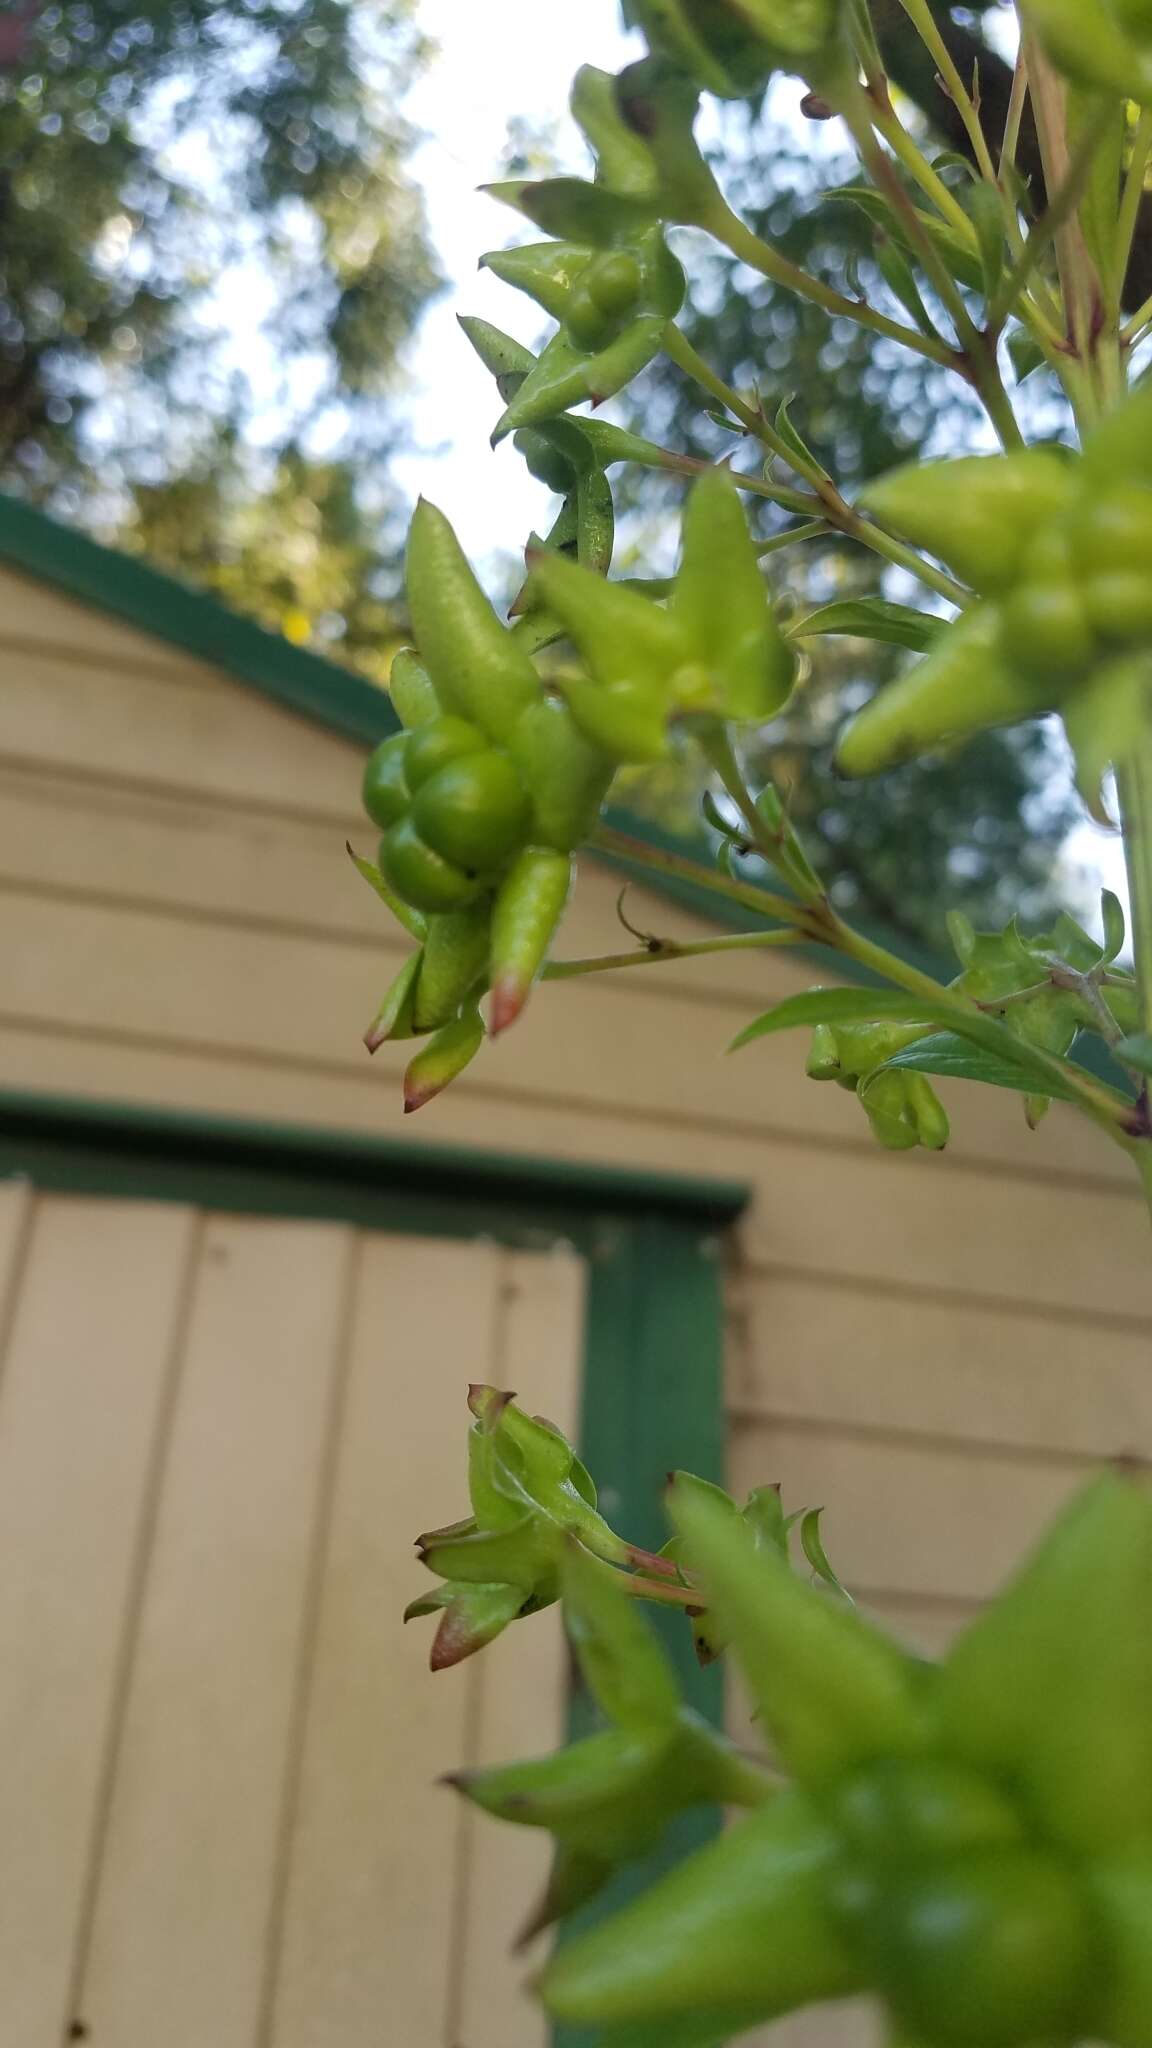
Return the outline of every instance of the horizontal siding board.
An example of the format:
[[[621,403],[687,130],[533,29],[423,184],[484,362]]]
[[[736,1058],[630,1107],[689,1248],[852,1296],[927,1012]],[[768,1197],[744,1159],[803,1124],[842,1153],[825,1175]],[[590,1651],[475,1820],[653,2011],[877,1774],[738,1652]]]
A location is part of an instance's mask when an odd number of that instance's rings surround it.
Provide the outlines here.
[[[741,1423],[732,1431],[729,1469],[738,1492],[779,1481],[787,1508],[825,1506],[823,1533],[831,1561],[852,1588],[865,1594],[969,1602],[986,1599],[997,1589],[1081,1480],[1060,1464],[982,1457],[976,1452],[845,1437],[833,1431],[809,1432],[782,1425]]]
[[[0,659],[7,664],[16,655],[30,650],[70,656],[90,669],[116,674],[127,663],[185,680],[201,680],[216,673],[209,666],[171,644],[71,598],[32,577],[0,563]]]
[[[256,1059],[286,1060],[351,1074],[367,1070],[360,1037],[395,963],[345,941],[194,922],[151,911],[0,888],[0,930],[9,964],[0,1011],[12,1023],[63,1022],[68,1030]],[[454,1094],[486,1090],[512,1098],[560,1099],[576,1113],[613,1111],[703,1133],[711,1127],[777,1140],[822,1139],[851,1154],[854,1172],[870,1171],[876,1150],[844,1093],[805,1081],[798,1044],[781,1039],[743,1061],[725,1059],[723,1045],[738,1015],[669,992],[657,1003],[619,986],[580,982],[542,987],[515,1036],[490,1048]],[[944,1229],[961,1180],[951,1160],[902,1158],[879,1163],[906,1186],[931,1173]],[[400,1071],[411,1049],[401,1045],[383,1047],[373,1065],[384,1076]],[[1053,1200],[1050,1172],[1020,1204],[1023,1223],[1036,1196]],[[966,1246],[955,1242],[950,1253],[963,1266]]]
[[[123,669],[94,676],[83,662],[60,656],[21,652],[3,658],[4,686],[0,696],[0,755],[34,766],[131,781],[343,820],[354,805],[362,756],[345,742],[207,668],[192,682],[166,672]],[[93,684],[98,684],[100,716],[93,716]]]
[[[416,1145],[468,1145],[497,1152],[717,1177],[750,1184],[756,1197],[740,1228],[744,1257],[754,1266],[867,1284],[884,1283],[913,1295],[942,1293],[1017,1306],[1050,1316],[1054,1347],[1081,1354],[1087,1329],[1110,1320],[1152,1325],[1152,1281],[1146,1247],[1147,1220],[1139,1199],[1120,1193],[1017,1182],[977,1172],[949,1173],[945,1162],[873,1152],[829,1155],[800,1144],[710,1130],[686,1133],[675,1125],[622,1117],[456,1087],[416,1119],[401,1117],[394,1084],[368,1064],[359,1078],[312,1070],[305,1086],[294,1066],[85,1034],[80,1051],[75,1036],[0,1024],[0,1070],[11,1087],[58,1089],[65,1072],[69,1091],[85,1097],[378,1135]]]
[[[740,1327],[729,1378],[728,1404],[741,1415],[853,1425],[1080,1455],[1152,1457],[1152,1376],[1148,1335],[1113,1332],[1107,1343],[1067,1345],[1052,1322],[1042,1316],[1013,1316],[963,1304],[946,1306],[781,1275],[751,1277],[741,1295]]]

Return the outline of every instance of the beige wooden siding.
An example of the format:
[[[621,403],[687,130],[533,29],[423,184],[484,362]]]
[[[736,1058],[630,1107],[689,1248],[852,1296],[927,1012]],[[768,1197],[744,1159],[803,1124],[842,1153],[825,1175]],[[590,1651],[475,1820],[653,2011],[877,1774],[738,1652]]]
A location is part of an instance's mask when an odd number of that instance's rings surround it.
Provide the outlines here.
[[[804,1079],[802,1037],[772,1039],[729,1060],[724,1047],[752,1013],[831,972],[781,953],[682,962],[540,989],[523,1024],[483,1055],[447,1096],[413,1119],[401,1118],[397,1086],[403,1047],[365,1056],[359,1034],[402,953],[399,935],[345,863],[344,838],[367,850],[373,837],[356,807],[361,755],[209,668],[22,579],[0,572],[0,899],[0,1084],[380,1135],[409,1145],[450,1144],[745,1180],[754,1199],[732,1247],[731,1462],[737,1484],[779,1478],[793,1502],[825,1505],[828,1544],[864,1597],[911,1639],[936,1650],[990,1592],[1057,1503],[1102,1455],[1152,1456],[1152,1277],[1144,1212],[1125,1160],[1060,1107],[1029,1135],[1014,1097],[961,1087],[948,1091],[956,1136],[944,1158],[881,1154],[852,1100]],[[562,950],[575,955],[620,948],[615,875],[585,859]],[[638,888],[628,902],[633,923],[663,933],[695,936],[708,928]],[[465,1986],[480,1936],[452,1980]]]
[[[425,1671],[431,1625],[403,1629],[399,1613],[420,1584],[410,1545],[418,1528],[456,1516],[462,1504],[467,1380],[531,1374],[534,1395],[564,1427],[575,1421],[583,1268],[564,1248],[536,1253],[362,1233],[340,1225],[203,1214],[178,1206],[34,1195],[15,1183],[0,1186],[0,1330],[5,1331],[0,1421],[0,2034],[23,2048],[55,2048],[79,2028],[113,2048],[376,2048],[392,2038],[428,2048],[543,2048],[544,2031],[507,1948],[543,1871],[544,1842],[487,1824],[483,1830],[436,1781],[446,1770],[554,1745],[561,1736],[564,1664],[555,1625],[510,1632],[480,1660],[433,1678]]]

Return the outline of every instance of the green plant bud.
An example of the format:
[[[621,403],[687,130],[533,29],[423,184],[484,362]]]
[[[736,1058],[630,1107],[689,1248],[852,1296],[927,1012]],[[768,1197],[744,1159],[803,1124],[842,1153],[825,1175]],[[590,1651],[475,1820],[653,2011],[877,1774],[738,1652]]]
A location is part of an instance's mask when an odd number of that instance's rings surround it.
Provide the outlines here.
[[[470,1584],[502,1583],[519,1587],[523,1596],[555,1598],[562,1534],[543,1516],[526,1513],[518,1522],[498,1529],[480,1529],[457,1534],[446,1531],[431,1532],[418,1538],[418,1559],[433,1572],[449,1581]],[[423,1051],[432,1054],[438,1040],[458,1031],[455,1024],[436,1036]],[[460,1069],[455,1068],[446,1078],[451,1080]],[[427,1096],[410,1105],[418,1108]],[[435,1093],[447,1080],[438,1080]]]
[[[514,180],[500,181],[481,188],[487,195],[514,208],[549,235],[563,238],[572,244],[592,249],[618,246],[638,239],[656,218],[656,206],[650,197],[615,192],[605,185],[566,175],[538,181]]]
[[[936,642],[929,653],[878,694],[849,725],[839,743],[835,763],[842,774],[854,776],[872,774],[990,727],[1018,722],[1053,708],[1058,692],[1049,676],[1023,675],[1006,661],[1001,646],[1000,608],[985,603],[966,613]]]
[[[626,318],[637,305],[643,281],[643,273],[637,257],[626,249],[602,254],[595,259],[581,282],[601,313],[614,319]]]
[[[1134,1483],[1108,1475],[1080,1491],[1007,1590],[959,1639],[940,1672],[936,1695],[942,1738],[953,1755],[1015,1788],[1047,1838],[1090,1853],[1152,1836],[1152,1634],[1141,1620],[1152,1608],[1152,1501]]]
[[[774,716],[789,698],[795,674],[795,656],[777,625],[736,487],[724,471],[716,470],[699,478],[688,495],[683,518],[683,551],[670,608],[694,655],[712,676],[720,715],[732,721],[760,721]]]
[[[1106,415],[1085,439],[1082,466],[1086,504],[1095,492],[1102,498],[1115,492],[1120,485],[1131,484],[1147,489],[1152,471],[1152,384],[1145,379],[1130,390],[1122,402]],[[1141,91],[1152,101],[1152,76],[1144,89],[1131,79],[1131,92],[1122,88],[1125,99]],[[1152,73],[1152,57],[1144,62],[1145,74]]]
[[[1087,1904],[1074,1877],[1058,1862],[1030,1848],[999,1846],[931,1866],[884,1872],[882,1879],[835,1887],[845,1932],[865,1969],[877,1980],[904,2029],[943,2048],[1024,2048],[1024,2044],[1076,2036],[1092,1985],[1096,1955]]]
[[[491,959],[492,996],[489,1027],[493,1037],[509,1027],[519,1015],[543,966],[570,895],[574,870],[571,856],[553,849],[529,847],[519,854],[498,889],[493,912]]]
[[[539,429],[521,429],[513,437],[513,443],[517,451],[523,458],[530,473],[554,492],[565,494],[572,488],[575,481],[575,473],[570,460],[555,447]]]
[[[966,1850],[1022,1841],[1025,1831],[1020,1817],[998,1786],[966,1766],[940,1757],[906,1757],[878,1760],[853,1773],[833,1789],[827,1810],[854,1855],[871,1865],[902,1864],[942,1859]]]
[[[448,714],[422,727],[407,738],[404,754],[404,775],[408,790],[413,794],[444,766],[460,757],[488,750],[488,738],[477,726],[466,720]]]
[[[586,738],[566,705],[551,698],[526,709],[509,739],[509,751],[532,803],[532,843],[562,852],[573,852],[593,831],[615,772],[615,761]]]
[[[495,740],[505,738],[527,704],[541,697],[541,686],[529,658],[500,623],[472,571],[446,518],[437,508],[421,498],[410,525],[407,554],[407,598],[422,657],[445,709],[476,722]]]
[[[920,1142],[918,1122],[910,1100],[905,1076],[898,1072],[880,1072],[857,1092],[868,1116],[874,1136],[886,1150],[903,1151],[917,1147]]]
[[[502,281],[530,296],[552,318],[563,321],[574,289],[586,273],[593,259],[593,251],[584,242],[548,241],[489,253],[480,258],[480,267],[489,270]],[[537,358],[530,356],[525,368],[526,375],[534,368]]]
[[[399,650],[392,661],[389,678],[389,689],[393,706],[405,729],[414,729],[440,716],[441,707],[430,677],[413,650],[405,648]]]
[[[506,1526],[510,1505],[516,1514],[537,1510],[561,1532],[576,1538],[589,1552],[609,1564],[626,1565],[634,1561],[633,1549],[617,1536],[596,1511],[594,1488],[573,1450],[559,1431],[517,1408],[511,1396],[484,1385],[470,1388],[469,1400],[479,1424],[469,1438],[470,1489],[478,1518],[483,1526]]]
[[[1091,2038],[1117,2044],[1117,2048],[1152,2048],[1152,1853],[1146,1848],[1134,1850],[1129,1856],[1087,1866],[1084,1883],[1098,1920],[1104,1955],[1093,2010],[1084,2034]]]
[[[1148,728],[1152,713],[1152,657],[1143,651],[1102,662],[1083,683],[1068,693],[1061,707],[1066,733],[1076,761],[1076,779],[1079,792],[1094,817],[1105,826],[1113,825],[1101,788],[1107,769],[1121,761]]]
[[[454,1666],[492,1641],[517,1617],[523,1605],[523,1594],[518,1587],[495,1584],[464,1586],[445,1585],[411,1603],[404,1609],[404,1622],[443,1610],[430,1654],[430,1669],[434,1672]]]
[[[597,162],[597,179],[614,192],[650,197],[656,183],[655,171],[650,155],[643,142],[623,120],[617,102],[615,76],[587,64],[577,71],[569,98],[570,111],[594,151]]]
[[[905,1075],[910,1113],[914,1121],[918,1142],[923,1148],[934,1151],[945,1149],[950,1139],[949,1119],[930,1082],[925,1075],[910,1071]]]
[[[720,1624],[733,1643],[747,1677],[754,1703],[784,1762],[804,1787],[825,1788],[876,1756],[917,1754],[925,1746],[927,1730],[908,1659],[893,1643],[867,1625],[854,1610],[803,1583],[784,1560],[767,1547],[757,1548],[751,1530],[695,1491],[682,1495],[672,1488],[669,1510],[690,1567],[699,1571]]]
[[[1082,599],[1085,616],[1098,638],[1113,645],[1142,644],[1152,641],[1152,566],[1145,569],[1117,569],[1093,574],[1082,586]]]
[[[698,90],[679,67],[657,55],[625,67],[617,82],[617,100],[626,122],[642,139],[658,172],[657,203],[663,220],[704,225],[723,204],[714,176],[695,140],[694,127],[698,106]]]
[[[1078,508],[1071,524],[1074,556],[1081,573],[1089,575],[1130,571],[1152,576],[1152,489],[1122,482],[1110,489],[1090,493]]]
[[[421,785],[412,802],[412,820],[422,839],[458,867],[467,871],[489,872],[506,860],[525,840],[531,815],[529,799],[506,752],[491,749],[460,756],[451,760]]]
[[[1106,0],[1022,0],[1021,10],[1026,24],[1035,30],[1052,61],[1071,80],[1117,93],[1124,98],[1152,98],[1152,63],[1122,29],[1113,5]]]
[[[606,347],[590,353],[575,345],[564,329],[551,339],[507,407],[491,437],[494,446],[514,429],[543,422],[588,399],[597,405],[621,390],[653,359],[662,346],[668,315],[661,312],[641,314]]]
[[[590,746],[615,766],[642,763],[665,759],[669,752],[667,725],[669,706],[666,690],[654,682],[624,681],[605,687],[577,675],[563,674],[556,678],[574,722]]]
[[[806,1066],[808,1077],[820,1080],[833,1080],[841,1077],[842,1070],[836,1035],[832,1027],[825,1025],[818,1025],[814,1027],[810,1051]]]
[[[414,1022],[419,1030],[435,1031],[452,1020],[487,966],[491,908],[486,898],[460,911],[439,914],[429,920],[414,1000]]]
[[[367,815],[380,828],[388,827],[406,814],[411,799],[405,776],[406,734],[393,734],[382,742],[368,758],[362,780],[362,802]]]
[[[488,322],[474,316],[457,315],[458,323],[483,364],[495,378],[501,398],[505,404],[535,364],[537,358],[530,350]]]
[[[375,1016],[364,1034],[364,1042],[369,1052],[375,1052],[385,1041],[415,1036],[414,1009],[415,993],[423,950],[419,949],[406,959],[391,983]]]
[[[356,854],[349,843],[346,848],[354,866],[405,931],[420,942],[426,937],[427,921],[424,915],[402,901],[385,879],[376,865]]]
[[[429,914],[461,909],[478,898],[485,885],[481,877],[468,874],[447,861],[421,838],[409,815],[391,827],[380,842],[379,865],[386,879],[402,900]]]
[[[1008,455],[966,457],[904,466],[877,479],[861,493],[859,503],[883,522],[938,557],[981,594],[996,595],[1014,588],[1030,541],[1041,528],[1066,509],[1075,493],[1077,467],[1051,449],[1033,448]]]
[[[564,316],[564,326],[573,343],[583,351],[597,351],[606,348],[617,336],[623,323],[619,316],[604,310],[599,304],[588,284],[582,282],[572,291]]]
[[[643,597],[555,555],[542,554],[532,559],[532,581],[547,607],[554,612],[600,683],[650,683],[664,685],[673,672],[692,660],[693,647],[680,621]]]
[[[1082,674],[1096,655],[1097,645],[1085,599],[1086,595],[1076,583],[1030,581],[1022,584],[1005,599],[1002,610],[1002,645],[1005,655],[1024,675],[1055,688]]]
[[[762,40],[750,32],[737,9],[723,0],[708,8],[698,0],[626,0],[625,17],[642,28],[653,50],[671,58],[701,86],[722,98],[745,98],[761,90],[770,77],[775,63]]]
[[[553,2019],[579,2026],[601,2026],[633,2021],[659,2025],[661,2040],[668,2025],[697,2017],[723,2040],[814,2000],[843,1996],[861,1987],[861,1978],[834,1923],[825,1897],[835,1847],[827,1828],[798,1793],[786,1791],[683,1862],[617,1915],[562,1946],[543,1973],[540,1991]]]

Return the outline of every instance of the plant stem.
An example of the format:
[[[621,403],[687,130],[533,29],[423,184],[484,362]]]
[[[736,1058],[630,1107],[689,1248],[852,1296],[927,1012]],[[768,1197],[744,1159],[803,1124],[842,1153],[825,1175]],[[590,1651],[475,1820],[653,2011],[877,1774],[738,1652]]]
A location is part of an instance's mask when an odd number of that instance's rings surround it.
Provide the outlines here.
[[[821,935],[813,928],[813,921],[805,906],[791,899],[723,874],[719,870],[667,849],[655,847],[601,823],[593,837],[592,846],[614,858],[667,875],[735,903],[757,915],[776,919],[790,928],[792,937],[816,939]]]
[[[1128,757],[1117,774],[1130,898],[1132,935],[1142,1031],[1152,1033],[1152,744],[1147,743]]]
[[[784,491],[732,470],[732,477],[737,486],[762,494],[789,509],[818,514],[830,525],[906,571],[950,602],[963,608],[971,599],[971,591],[849,505],[830,478],[819,472],[818,495]],[[671,324],[664,339],[664,351],[674,363],[729,409],[755,437],[765,440],[763,415],[757,412],[708,365],[685,335]],[[666,466],[692,473],[711,469],[714,465],[693,457],[671,457]],[[783,459],[798,468],[797,457],[786,447]]]
[[[1113,273],[1116,293],[1121,294],[1139,218],[1139,212],[1144,191],[1145,177],[1152,148],[1152,109],[1145,108],[1140,114],[1133,136],[1132,149],[1118,218],[1117,233],[1113,262]]]
[[[706,218],[700,223],[741,261],[769,279],[818,305],[834,317],[846,318],[904,346],[948,369],[963,370],[961,355],[942,340],[935,340],[920,333],[918,329],[891,319],[862,300],[855,300],[814,278],[766,244],[738,217],[718,192]]]
[[[687,942],[655,938],[628,952],[549,962],[543,972],[543,980],[559,980],[711,954],[759,949],[796,943],[796,932],[790,927],[728,935],[707,940]]]
[[[1027,283],[1040,256],[1071,219],[1085,191],[1097,151],[1116,112],[1110,102],[1083,134],[1069,160],[1065,175],[1046,210],[1034,223],[1020,256],[1003,281],[989,310],[989,326],[998,331]]]
[[[899,0],[902,7],[934,61],[941,83],[956,107],[969,138],[977,165],[983,178],[995,187],[998,182],[977,110],[935,21],[926,0]]]

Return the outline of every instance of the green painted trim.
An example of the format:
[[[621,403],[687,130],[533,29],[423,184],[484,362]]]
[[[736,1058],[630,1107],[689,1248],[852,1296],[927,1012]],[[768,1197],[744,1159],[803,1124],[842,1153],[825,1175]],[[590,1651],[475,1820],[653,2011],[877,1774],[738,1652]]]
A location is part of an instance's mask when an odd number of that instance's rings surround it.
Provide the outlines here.
[[[20,1173],[27,1159],[55,1186],[74,1187],[86,1153],[115,1156],[133,1186],[160,1199],[188,1197],[168,1193],[170,1184],[197,1181],[197,1198],[219,1203],[215,1184],[224,1176],[243,1189],[243,1203],[276,1213],[347,1213],[331,1206],[354,1188],[366,1212],[411,1215],[413,1205],[430,1206],[446,1216],[475,1215],[477,1203],[521,1217],[522,1227],[609,1214],[685,1216],[717,1228],[735,1220],[749,1201],[750,1189],[740,1183],[445,1146],[403,1144],[374,1137],[0,1089],[0,1175]],[[298,1199],[323,1206],[297,1210]],[[460,1234],[454,1221],[445,1234]]]
[[[599,1488],[601,1506],[615,1528],[646,1547],[659,1548],[668,1536],[661,1503],[668,1472],[682,1465],[719,1484],[724,1478],[723,1342],[724,1318],[721,1241],[689,1219],[638,1217],[619,1226],[607,1221],[592,1239],[581,1447]],[[706,1806],[681,1815],[647,1859],[628,1867],[564,1929],[564,1938],[609,1916],[720,1829],[720,1811]],[[645,1609],[674,1664],[687,1702],[717,1726],[723,1723],[724,1677],[720,1663],[701,1669],[692,1650],[691,1631],[682,1616]],[[599,2031],[561,2026],[553,2035],[554,2048],[596,2048]],[[596,1723],[589,1701],[578,1692],[573,1699],[569,1734],[574,1738],[591,1733]]]
[[[387,694],[362,677],[284,639],[144,561],[104,546],[12,497],[0,496],[0,556],[14,567],[217,666],[278,703],[353,740],[372,745],[399,728]]]

